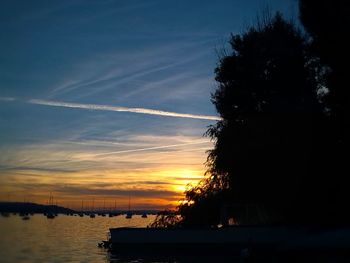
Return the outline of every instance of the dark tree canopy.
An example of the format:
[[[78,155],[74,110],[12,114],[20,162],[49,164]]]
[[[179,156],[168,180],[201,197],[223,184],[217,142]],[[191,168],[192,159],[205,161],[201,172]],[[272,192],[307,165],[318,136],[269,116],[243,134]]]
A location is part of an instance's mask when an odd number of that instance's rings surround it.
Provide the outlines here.
[[[299,7],[300,5],[300,19],[305,28],[312,38],[312,47],[314,52],[318,54],[324,63],[330,65],[335,71],[345,67],[348,62],[349,57],[349,45],[350,41],[349,36],[350,31],[349,27],[350,21],[350,7],[346,0],[300,0]]]
[[[323,178],[327,178],[327,187],[324,186],[326,198],[325,202],[329,204],[325,210],[329,211],[331,219],[341,223],[349,224],[350,220],[350,213],[346,208],[350,199],[350,191],[348,181],[349,177],[350,115],[350,95],[348,65],[350,58],[350,6],[346,1],[340,0],[300,0],[300,18],[306,30],[311,35],[310,49],[314,56],[319,57],[320,63],[319,67],[323,73],[324,86],[329,90],[324,99],[325,105],[327,109],[327,117],[322,123],[322,139],[319,144],[319,156],[321,161],[318,164],[318,175]]]
[[[349,224],[350,216],[346,206],[350,198],[347,180],[348,174],[349,124],[349,88],[345,84],[347,67],[342,63],[348,61],[349,47],[347,38],[349,30],[344,24],[349,18],[343,1],[320,1],[300,0],[301,20],[307,32],[303,33],[291,22],[286,21],[279,13],[272,17],[265,17],[254,26],[241,35],[233,35],[230,40],[231,50],[221,57],[215,71],[218,87],[212,95],[212,101],[222,119],[208,129],[207,134],[214,142],[214,148],[208,152],[207,167],[207,177],[200,184],[186,192],[185,201],[179,206],[178,211],[182,219],[175,224],[185,226],[207,226],[219,224],[224,217],[233,217],[236,223],[295,224]]]
[[[344,126],[349,120],[348,115],[350,110],[349,106],[350,96],[350,90],[348,86],[348,65],[350,57],[350,52],[349,48],[350,44],[350,6],[346,1],[340,0],[300,0],[300,18],[305,28],[312,38],[311,45],[311,49],[314,54],[319,57],[323,65],[329,68],[326,80],[326,85],[329,90],[327,98],[327,103],[333,117],[338,119],[340,125]]]
[[[311,159],[317,126],[315,119],[320,118],[322,109],[317,100],[316,85],[312,72],[308,66],[308,57],[305,39],[292,23],[285,21],[279,13],[273,17],[265,20],[242,35],[231,36],[232,53],[221,58],[218,66],[215,71],[218,88],[212,96],[212,101],[223,120],[208,129],[207,134],[215,141],[215,148],[209,152],[207,164],[210,177],[200,186],[187,193],[187,197],[194,204],[179,207],[186,212],[185,220],[199,214],[202,206],[204,211],[210,207],[213,214],[220,215],[220,205],[253,205],[263,210],[268,222],[283,220],[295,220],[296,215],[302,204],[301,198],[309,189],[302,189],[309,171],[308,165]],[[232,211],[234,217],[240,222],[248,221],[239,217],[239,212]],[[212,215],[208,220],[214,225],[219,218]]]

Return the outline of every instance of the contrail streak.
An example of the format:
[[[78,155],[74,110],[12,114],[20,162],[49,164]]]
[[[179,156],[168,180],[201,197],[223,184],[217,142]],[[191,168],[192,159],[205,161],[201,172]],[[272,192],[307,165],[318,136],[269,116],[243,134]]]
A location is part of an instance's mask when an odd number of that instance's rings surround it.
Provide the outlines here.
[[[195,142],[179,144],[168,145],[158,146],[143,148],[134,149],[117,151],[109,152],[104,153],[94,154],[94,156],[100,156],[113,154],[126,153],[136,152],[153,150],[169,148],[184,146],[208,143],[208,141],[201,141],[199,142]]]
[[[173,112],[158,110],[142,108],[134,108],[108,105],[90,104],[75,103],[46,100],[32,99],[27,102],[32,104],[59,107],[74,108],[94,110],[110,111],[123,112],[130,112],[134,113],[154,115],[172,117],[189,118],[193,119],[216,120],[221,120],[221,118],[217,116],[207,115],[201,115],[182,113]]]
[[[17,99],[10,97],[0,97],[0,101],[14,101]]]

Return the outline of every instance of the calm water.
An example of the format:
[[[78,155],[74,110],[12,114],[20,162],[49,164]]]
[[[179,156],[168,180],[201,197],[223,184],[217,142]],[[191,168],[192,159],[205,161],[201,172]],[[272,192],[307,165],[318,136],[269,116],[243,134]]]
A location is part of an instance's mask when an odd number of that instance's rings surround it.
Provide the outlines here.
[[[111,217],[106,217],[96,216],[96,218],[60,215],[54,219],[47,219],[44,215],[36,214],[28,220],[24,221],[17,215],[12,215],[7,218],[0,216],[0,262],[4,263],[7,262],[111,262],[109,261],[122,262],[110,255],[104,250],[97,247],[97,243],[102,240],[106,240],[106,234],[111,227],[130,226],[135,226],[140,227],[148,225],[154,219],[154,215],[144,219],[140,215],[136,215],[131,219],[125,219],[125,216]],[[131,260],[123,262],[136,262]]]
[[[0,216],[0,263],[19,262],[97,262],[154,263],[165,263],[224,262],[243,262],[233,256],[221,258],[217,255],[208,256],[195,254],[185,255],[141,255],[132,254],[122,255],[110,254],[107,250],[97,247],[97,243],[105,239],[109,228],[127,226],[142,227],[146,226],[154,220],[155,216],[149,216],[145,219],[139,215],[135,216],[131,219],[125,219],[125,215],[110,218],[106,217],[96,216],[96,218],[60,215],[54,219],[48,219],[41,214],[37,214],[24,221],[17,215],[12,215],[7,218]]]
[[[123,255],[111,254],[106,250],[97,247],[97,243],[102,240],[106,240],[106,235],[110,227],[118,227],[127,226],[142,227],[146,226],[153,221],[154,216],[149,216],[145,219],[138,215],[129,220],[125,216],[111,217],[113,218],[96,216],[96,218],[60,215],[54,219],[48,219],[44,216],[39,214],[31,216],[30,220],[24,221],[18,216],[12,215],[7,218],[0,216],[0,263],[25,262],[94,262],[155,263],[193,263],[197,262],[204,263],[213,263],[230,262],[234,263],[243,262],[305,262],[309,263],[314,262],[350,262],[333,257],[329,258],[313,255],[303,260],[300,257],[287,260],[290,256],[280,258],[269,255],[268,257],[258,258],[252,261],[235,256],[230,251],[225,255],[212,254],[205,251],[194,254],[192,253],[184,255],[179,254],[173,255],[159,255],[163,252],[160,250],[158,255],[135,255],[137,254]]]

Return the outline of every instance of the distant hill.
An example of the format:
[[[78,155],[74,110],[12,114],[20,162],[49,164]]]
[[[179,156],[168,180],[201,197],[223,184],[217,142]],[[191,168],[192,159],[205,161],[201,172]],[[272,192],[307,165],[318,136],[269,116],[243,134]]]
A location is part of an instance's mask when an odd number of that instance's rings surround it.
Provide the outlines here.
[[[0,213],[4,212],[13,213],[46,213],[50,212],[59,213],[78,213],[82,211],[77,211],[63,207],[54,205],[43,205],[34,203],[20,202],[0,202]],[[111,211],[111,210],[96,209],[92,211],[87,210],[83,212],[103,213],[116,212],[114,213],[126,214],[129,210],[115,210]],[[131,212],[136,215],[149,214],[156,214],[161,211],[157,210],[146,209],[142,210],[132,210]]]
[[[14,202],[0,202],[0,212],[22,213],[45,213],[49,212],[60,213],[75,213],[76,211],[66,208],[60,206],[52,205],[43,205],[34,203]]]

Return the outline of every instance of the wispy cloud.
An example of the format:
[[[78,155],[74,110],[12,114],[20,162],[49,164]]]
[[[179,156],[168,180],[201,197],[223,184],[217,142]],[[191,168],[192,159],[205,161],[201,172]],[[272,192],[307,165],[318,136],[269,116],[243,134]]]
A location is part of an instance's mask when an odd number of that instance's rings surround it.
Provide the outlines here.
[[[0,151],[3,153],[0,157],[0,169],[4,170],[17,168],[18,170],[23,168],[49,171],[53,169],[56,171],[79,171],[113,169],[117,167],[130,170],[148,167],[165,167],[176,166],[179,162],[183,166],[201,166],[205,159],[205,150],[211,148],[212,144],[208,138],[204,138],[200,136],[176,135],[127,134],[120,133],[117,135],[114,133],[100,141],[99,139],[81,141],[80,138],[66,140],[62,139],[43,142],[37,141],[29,144],[15,145],[10,148],[6,146],[0,147]]]
[[[67,76],[63,83],[59,85],[51,91],[49,98],[53,98],[68,93],[75,96],[84,97],[111,89],[115,90],[128,83],[144,80],[148,76],[158,76],[160,72],[171,72],[177,67],[193,63],[197,60],[202,58],[210,53],[210,49],[198,49],[210,43],[211,38],[202,40],[189,40],[177,41],[174,43],[163,43],[156,48],[154,47],[145,48],[144,50],[122,50],[117,52],[100,55],[94,57],[77,66],[79,70],[72,76]],[[84,93],[75,94],[73,91],[84,89]],[[132,90],[138,90],[137,84]],[[141,90],[145,88],[141,84]],[[174,55],[169,57],[169,53]],[[128,53],[127,57],[124,53]],[[98,72],[95,71],[98,67]]]
[[[162,149],[178,147],[192,145],[202,144],[206,144],[209,142],[205,141],[198,141],[200,142],[195,142],[179,144],[167,145],[151,147],[134,149],[117,151],[110,152],[104,153],[96,154],[96,156],[103,155],[115,154],[126,153],[136,152],[145,151]]]
[[[189,118],[193,119],[214,120],[221,120],[221,118],[217,116],[207,115],[203,115],[184,113],[172,112],[152,109],[142,108],[138,108],[126,107],[106,105],[94,104],[70,103],[71,102],[54,101],[46,100],[32,99],[27,102],[32,104],[50,106],[56,107],[75,108],[93,110],[111,111],[120,112],[130,112],[134,113],[154,115],[170,117]]]
[[[0,97],[0,101],[14,101],[15,99],[16,98],[10,97]]]

